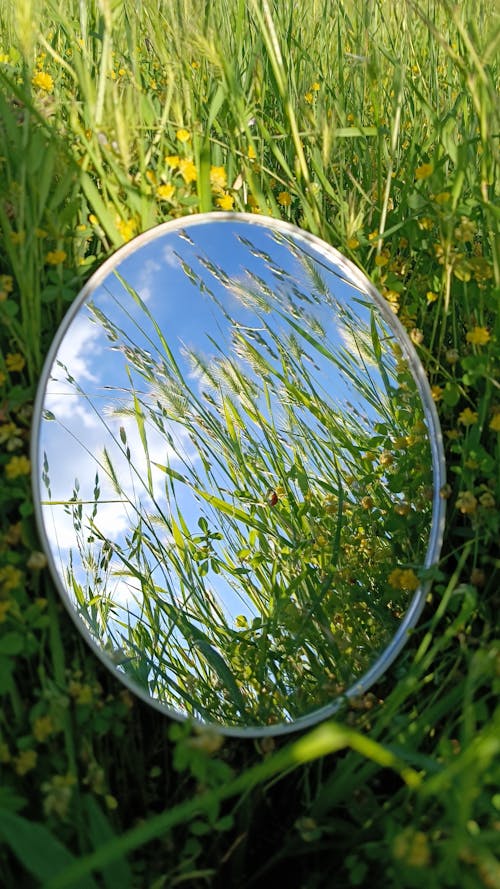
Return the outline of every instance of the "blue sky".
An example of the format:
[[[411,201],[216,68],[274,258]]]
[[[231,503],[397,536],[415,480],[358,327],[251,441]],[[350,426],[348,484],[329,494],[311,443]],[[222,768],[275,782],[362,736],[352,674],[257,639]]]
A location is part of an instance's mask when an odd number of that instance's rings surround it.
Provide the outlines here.
[[[223,220],[207,225],[186,224],[186,231],[167,230],[125,258],[116,270],[143,302],[141,307],[112,270],[90,296],[98,317],[86,301],[71,323],[60,346],[47,389],[44,407],[55,419],[42,421],[40,454],[47,453],[51,479],[52,502],[69,500],[77,476],[80,499],[92,501],[96,469],[99,473],[101,492],[98,521],[102,533],[122,546],[140,511],[158,511],[168,517],[164,473],[152,465],[151,478],[147,483],[147,463],[140,430],[131,410],[131,381],[140,399],[153,410],[161,383],[161,366],[168,363],[156,323],[183,375],[198,396],[207,384],[194,370],[187,353],[192,349],[211,364],[222,352],[234,356],[233,341],[235,329],[257,343],[259,337],[275,349],[293,333],[309,357],[307,369],[324,401],[344,415],[347,427],[358,411],[368,431],[384,416],[353,385],[348,375],[349,361],[383,398],[384,385],[374,361],[369,358],[370,298],[344,280],[344,271],[308,245],[307,261],[318,286],[313,287],[296,249],[263,227]],[[201,459],[182,424],[162,418],[163,432],[149,420],[146,427],[150,462],[165,465],[184,473],[183,459],[196,469]],[[72,523],[62,505],[44,506],[47,533],[63,575],[71,552],[76,573],[83,579]],[[255,613],[251,603],[237,597],[222,577],[209,574],[207,579],[217,597],[225,601],[228,619]],[[200,504],[188,487],[177,484],[178,502],[192,533],[199,533]],[[138,584],[117,577],[113,585],[116,602],[131,607],[131,589]],[[306,327],[312,336],[339,356],[337,364],[296,332],[295,321]],[[116,469],[123,495],[118,497],[105,466],[104,446]],[[390,349],[384,350],[384,362],[390,379],[394,377],[395,359]],[[381,338],[392,342],[396,339],[381,318],[376,318]],[[140,361],[153,368],[156,387],[141,374]],[[125,435],[137,472],[131,471],[119,430]],[[272,412],[282,413],[278,391],[271,404]],[[247,364],[242,365],[246,378],[261,382]],[[356,352],[353,330],[360,341],[366,364]],[[158,527],[166,546],[172,541],[165,528]],[[159,585],[164,586],[165,573],[162,566],[157,569]],[[255,299],[267,304],[269,311],[255,310]],[[107,317],[118,332],[118,340],[104,322]],[[312,415],[309,419],[311,432],[319,427]],[[274,344],[264,326],[272,323]],[[168,442],[165,432],[172,436],[174,444]]]

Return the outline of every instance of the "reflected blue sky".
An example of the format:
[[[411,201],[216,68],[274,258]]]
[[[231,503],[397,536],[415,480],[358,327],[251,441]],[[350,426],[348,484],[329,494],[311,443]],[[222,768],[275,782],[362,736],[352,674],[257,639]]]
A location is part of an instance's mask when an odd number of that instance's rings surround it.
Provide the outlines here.
[[[198,365],[205,363],[224,386],[218,363],[225,357],[238,361],[244,377],[261,391],[255,403],[260,411],[281,430],[285,449],[292,451],[304,434],[326,436],[320,415],[323,409],[336,416],[339,430],[356,438],[353,447],[373,435],[376,423],[393,422],[389,388],[396,385],[396,358],[390,346],[396,340],[367,295],[345,278],[345,271],[309,245],[307,249],[263,227],[223,220],[161,234],[124,258],[95,289],[69,326],[56,358],[46,393],[39,452],[48,456],[51,504],[43,507],[47,533],[64,578],[70,555],[77,580],[85,586],[87,574],[77,558],[90,533],[83,532],[79,543],[67,505],[78,477],[77,498],[85,503],[84,513],[91,513],[97,471],[100,490],[96,523],[103,536],[123,548],[141,515],[156,516],[150,525],[152,578],[158,587],[172,589],[172,577],[155,556],[155,547],[172,545],[171,522],[174,509],[166,494],[164,465],[182,474],[187,466],[203,478],[200,456],[183,423],[162,412],[162,387],[182,376],[200,399],[209,389],[216,401],[220,394]],[[318,401],[318,412],[296,408],[297,429],[288,427],[290,390],[283,378],[283,356],[296,347],[296,366],[308,369],[304,377]],[[224,577],[208,572],[206,583],[224,608],[230,624],[240,613],[251,619],[257,613],[241,587],[235,589]],[[199,533],[198,519],[216,514],[186,485],[177,485],[175,509],[182,512],[191,534]],[[120,608],[138,610],[132,599],[138,581],[117,572],[123,567],[117,557],[111,561],[112,585],[108,589]],[[267,399],[258,370],[235,349],[238,337],[259,350],[278,383]],[[330,443],[340,466],[350,470],[348,450],[334,441]],[[146,411],[144,432],[137,424],[131,392]],[[381,360],[374,360],[371,328],[374,323],[381,345]],[[218,491],[229,483],[224,474],[214,474]],[[248,417],[257,437],[259,424]],[[307,468],[313,475],[318,470],[313,461]],[[332,486],[336,485],[332,461]]]

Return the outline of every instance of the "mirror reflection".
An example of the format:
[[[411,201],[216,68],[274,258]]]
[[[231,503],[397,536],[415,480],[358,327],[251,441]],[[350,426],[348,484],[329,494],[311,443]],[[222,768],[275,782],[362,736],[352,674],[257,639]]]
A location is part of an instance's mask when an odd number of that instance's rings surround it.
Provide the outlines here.
[[[152,698],[180,714],[228,727],[291,724],[339,698],[375,664],[390,643],[416,595],[428,554],[433,511],[433,467],[426,413],[409,362],[408,345],[374,299],[370,286],[339,254],[293,227],[266,220],[210,214],[159,227],[122,250],[93,277],[59,336],[46,375],[38,436],[39,484],[43,530],[55,572],[70,609],[116,670]]]

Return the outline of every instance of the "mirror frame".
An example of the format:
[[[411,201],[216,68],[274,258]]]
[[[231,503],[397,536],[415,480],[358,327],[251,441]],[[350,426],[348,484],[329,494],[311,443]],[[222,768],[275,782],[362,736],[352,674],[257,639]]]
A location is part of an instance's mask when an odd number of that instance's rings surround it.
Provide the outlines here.
[[[98,267],[78,294],[61,322],[46,357],[38,386],[33,413],[31,443],[31,468],[35,518],[43,550],[47,558],[53,582],[77,630],[104,666],[134,695],[167,717],[182,722],[187,719],[197,726],[229,737],[254,738],[283,735],[308,728],[334,715],[349,700],[363,695],[385,673],[404,647],[422,612],[430,584],[426,581],[417,588],[393,637],[368,670],[343,693],[329,703],[289,723],[283,722],[265,726],[234,726],[201,721],[174,710],[150,696],[116,667],[104,651],[98,646],[77,614],[58,572],[47,535],[41,507],[40,433],[46,388],[57,353],[68,330],[81,308],[107,276],[125,259],[143,246],[166,233],[214,222],[239,222],[275,230],[296,239],[312,248],[327,260],[332,259],[344,271],[347,278],[363,289],[395,336],[407,361],[421,399],[428,430],[433,482],[432,517],[425,560],[422,568],[429,569],[438,562],[444,532],[445,502],[440,493],[445,483],[445,460],[441,428],[426,374],[414,347],[402,324],[370,280],[344,255],[321,239],[281,219],[255,214],[218,211],[179,217],[147,230],[119,248]]]

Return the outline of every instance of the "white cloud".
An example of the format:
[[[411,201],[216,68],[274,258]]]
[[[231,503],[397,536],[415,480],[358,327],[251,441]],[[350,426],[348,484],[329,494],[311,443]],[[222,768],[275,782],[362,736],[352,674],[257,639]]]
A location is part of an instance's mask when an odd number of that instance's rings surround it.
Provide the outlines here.
[[[88,316],[79,314],[71,324],[60,345],[52,371],[46,387],[46,397],[44,407],[53,412],[58,419],[79,417],[85,426],[92,427],[98,426],[98,421],[75,386],[68,379],[68,374],[79,382],[82,387],[84,382],[97,383],[97,378],[95,374],[96,359],[102,351],[103,343],[99,341],[103,333]]]
[[[137,283],[133,285],[136,291],[144,302],[147,303],[155,292],[155,279],[158,272],[161,272],[162,268],[161,264],[152,259],[148,259],[143,265]]]
[[[180,264],[179,259],[173,246],[165,244],[161,254],[163,259],[167,265],[173,268],[178,269]]]

